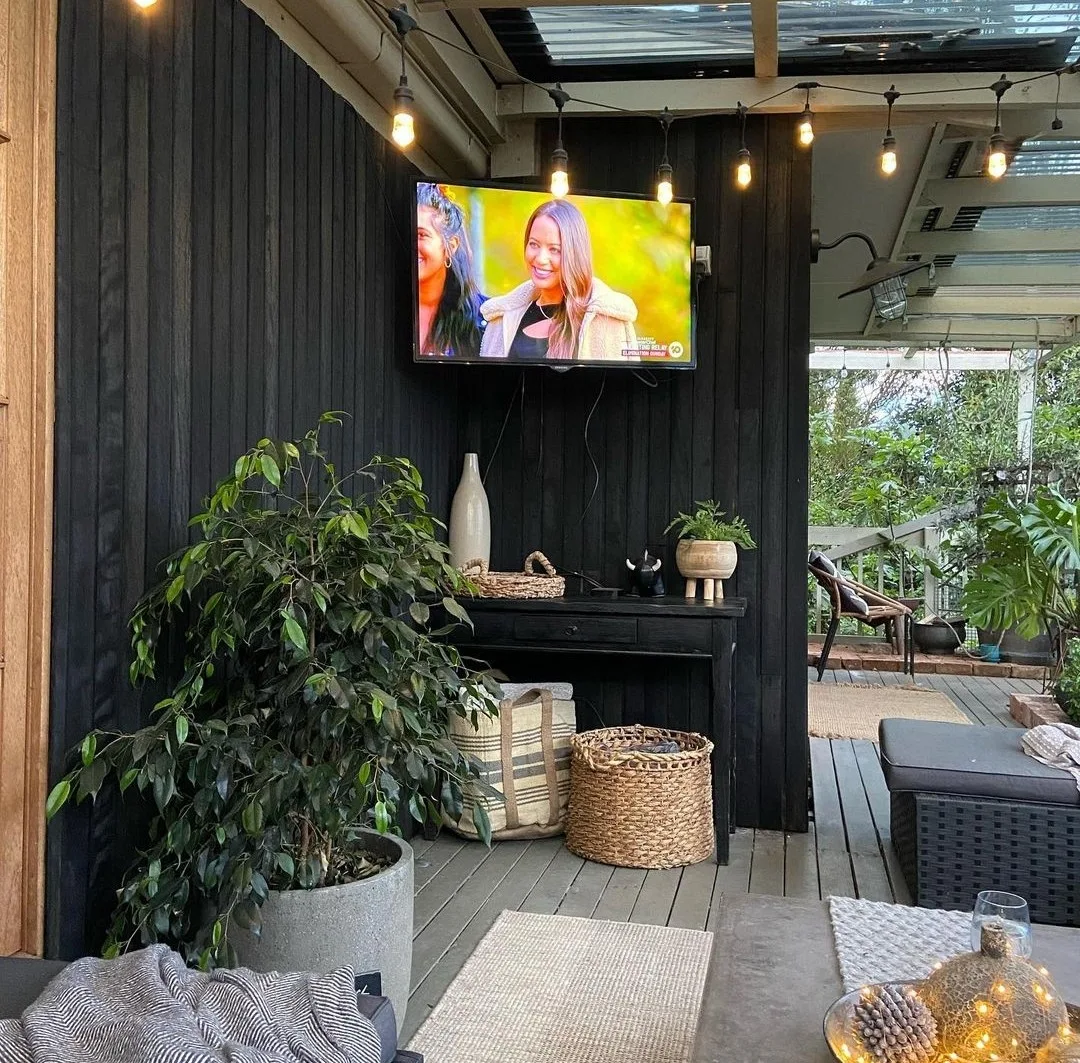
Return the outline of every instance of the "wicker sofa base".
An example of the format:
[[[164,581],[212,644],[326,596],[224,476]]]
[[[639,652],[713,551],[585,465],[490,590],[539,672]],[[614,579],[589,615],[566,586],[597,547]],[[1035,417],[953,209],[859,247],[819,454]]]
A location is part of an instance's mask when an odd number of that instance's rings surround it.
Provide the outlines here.
[[[1080,927],[1080,806],[1055,805],[922,792],[891,791],[891,837],[915,904],[924,907],[971,910],[978,890],[999,888],[1020,894],[1028,900],[1033,922]]]

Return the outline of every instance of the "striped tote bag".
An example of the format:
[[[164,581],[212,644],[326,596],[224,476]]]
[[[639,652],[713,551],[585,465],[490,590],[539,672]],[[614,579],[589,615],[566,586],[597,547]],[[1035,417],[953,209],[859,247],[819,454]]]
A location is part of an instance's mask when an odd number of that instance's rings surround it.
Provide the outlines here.
[[[493,797],[466,795],[461,820],[450,826],[459,833],[475,839],[472,801],[482,801],[491,822],[493,839],[539,838],[563,833],[570,785],[571,736],[576,732],[575,703],[571,700],[556,700],[549,689],[534,688],[514,698],[501,701],[497,718],[479,717],[475,731],[470,720],[454,715],[451,727],[451,738],[461,751],[481,764],[481,778],[503,796],[502,802]]]

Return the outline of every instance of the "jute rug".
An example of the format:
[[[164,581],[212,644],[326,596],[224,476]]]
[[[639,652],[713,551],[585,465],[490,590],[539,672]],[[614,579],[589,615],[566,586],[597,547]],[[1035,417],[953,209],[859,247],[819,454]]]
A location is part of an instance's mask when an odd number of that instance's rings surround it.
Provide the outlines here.
[[[424,1054],[425,1063],[684,1063],[690,1059],[712,943],[712,933],[655,926],[503,911],[412,1040],[409,1049]]]
[[[809,687],[809,734],[817,737],[863,739],[877,742],[879,721],[884,718],[903,718],[967,724],[971,721],[940,691],[883,687],[864,687],[810,682]]]

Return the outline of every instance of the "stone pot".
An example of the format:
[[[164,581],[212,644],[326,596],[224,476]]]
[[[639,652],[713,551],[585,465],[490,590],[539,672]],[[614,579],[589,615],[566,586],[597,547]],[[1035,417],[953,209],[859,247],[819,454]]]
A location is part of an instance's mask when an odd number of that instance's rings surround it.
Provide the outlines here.
[[[730,541],[679,539],[676,552],[676,561],[679,571],[686,579],[685,598],[696,598],[697,580],[702,579],[704,601],[722,600],[724,596],[722,580],[730,577],[736,569],[738,557],[736,544]]]
[[[1007,662],[1032,665],[1047,665],[1053,662],[1053,643],[1048,635],[1042,634],[1032,639],[1023,638],[1011,628],[1003,633],[999,630],[983,629],[978,629],[980,643],[988,645],[1000,645],[1000,659]]]
[[[937,655],[952,655],[956,649],[964,644],[966,637],[966,618],[960,618],[946,622],[942,621],[932,622],[916,622],[912,624],[912,635],[916,648],[923,653]]]
[[[241,965],[257,971],[328,971],[348,964],[357,973],[380,972],[383,992],[393,1004],[399,1032],[404,1020],[410,985],[412,951],[414,861],[412,848],[399,837],[364,830],[364,845],[373,852],[393,856],[396,862],[373,877],[352,883],[309,890],[272,891],[262,908],[262,937],[241,930],[232,937]]]

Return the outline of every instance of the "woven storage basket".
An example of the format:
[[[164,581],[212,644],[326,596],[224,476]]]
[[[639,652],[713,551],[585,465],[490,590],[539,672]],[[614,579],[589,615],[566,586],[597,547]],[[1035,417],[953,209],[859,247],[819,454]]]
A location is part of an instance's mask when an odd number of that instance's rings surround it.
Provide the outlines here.
[[[565,579],[559,575],[543,553],[535,550],[526,558],[521,572],[490,572],[486,561],[479,559],[468,561],[462,567],[462,572],[479,588],[479,597],[496,598],[517,598],[526,599],[563,597],[565,590]],[[544,573],[535,572],[534,562],[539,562]]]
[[[669,868],[703,861],[711,856],[714,846],[710,757],[714,744],[701,735],[642,726],[631,726],[582,732],[572,738],[570,803],[566,833],[566,847],[584,858],[618,866],[649,868]],[[679,742],[679,753],[646,753],[627,748],[667,740]]]

